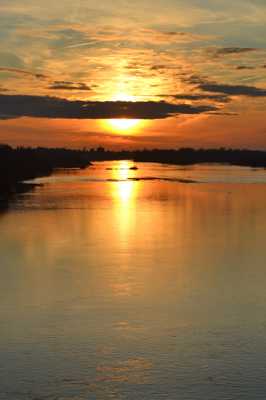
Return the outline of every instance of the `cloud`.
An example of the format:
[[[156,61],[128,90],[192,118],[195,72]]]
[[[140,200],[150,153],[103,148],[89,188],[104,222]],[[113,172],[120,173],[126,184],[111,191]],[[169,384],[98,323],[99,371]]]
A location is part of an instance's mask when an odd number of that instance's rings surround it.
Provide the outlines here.
[[[63,81],[54,81],[49,87],[49,89],[58,90],[66,90],[85,91],[89,91],[92,89],[86,84],[81,82],[77,82]]]
[[[251,52],[258,51],[258,49],[257,48],[247,47],[224,47],[220,48],[214,48],[208,49],[208,52],[213,55],[218,56],[237,55],[245,53],[249,53]]]
[[[252,66],[241,65],[237,65],[239,66],[236,66],[236,70],[253,70],[256,68]]]
[[[203,83],[198,86],[200,89],[207,92],[222,93],[226,95],[233,96],[239,96],[239,95],[251,97],[266,97],[266,89],[260,88],[254,87],[256,86],[236,85],[223,84],[213,83]]]
[[[5,119],[11,118],[26,117],[51,118],[76,119],[98,119],[121,118],[146,119],[160,119],[183,114],[199,114],[218,110],[216,107],[209,105],[202,105],[196,106],[185,104],[174,104],[162,101],[161,102],[149,101],[145,102],[107,101],[82,101],[80,100],[72,101],[55,97],[41,96],[17,95],[10,95],[0,94],[0,118]]]
[[[6,72],[15,74],[19,74],[26,75],[34,77],[38,79],[46,79],[47,77],[47,76],[43,74],[30,72],[22,69],[12,68],[4,67],[0,67],[0,72]]]
[[[172,96],[173,98],[183,100],[199,101],[204,100],[212,100],[220,102],[226,102],[230,101],[229,97],[227,95],[219,94],[207,94],[197,93],[195,94],[179,94]]]
[[[7,89],[0,85],[0,93],[8,92],[8,89]]]
[[[152,37],[158,41],[164,43],[169,43],[169,41],[176,42],[186,42],[203,41],[207,40],[207,41],[215,39],[214,38],[214,37],[209,35],[197,34],[189,32],[171,30],[167,31],[158,30],[154,29],[146,29],[146,32],[144,29],[143,32]]]
[[[169,66],[162,64],[157,64],[150,67],[150,69],[154,71],[168,69],[169,67]]]
[[[0,54],[1,63],[3,67],[14,69],[23,69],[25,66],[22,58],[15,54],[9,51],[1,51]],[[2,39],[0,34],[0,38],[3,42],[3,37]],[[1,43],[4,48],[3,44],[5,43]],[[0,28],[0,32],[1,34],[1,30]]]
[[[53,46],[57,48],[73,50],[86,47],[91,48],[115,48],[119,47],[138,48],[143,48],[150,46],[155,48],[158,46],[164,46],[168,47],[172,45],[181,44],[187,44],[199,41],[213,40],[213,37],[188,32],[176,31],[164,31],[159,29],[147,28],[141,28],[137,29],[130,27],[110,27],[100,28],[96,27],[94,28],[77,25],[71,25],[73,26],[65,29],[54,30],[53,32],[57,37],[53,42]]]
[[[183,80],[187,83],[191,85],[196,85],[205,84],[206,82],[206,78],[204,76],[196,75],[198,74],[193,74],[189,76],[185,76]]]

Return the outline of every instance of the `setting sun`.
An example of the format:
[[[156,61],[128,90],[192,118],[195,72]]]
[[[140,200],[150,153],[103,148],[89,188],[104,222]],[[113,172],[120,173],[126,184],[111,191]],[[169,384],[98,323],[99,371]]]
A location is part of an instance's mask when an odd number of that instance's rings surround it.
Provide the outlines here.
[[[138,119],[130,118],[114,118],[110,119],[102,120],[102,123],[105,128],[106,129],[115,133],[115,132],[124,133],[132,133],[133,129],[137,127],[137,126],[141,124],[142,120]],[[136,101],[136,100],[135,96],[123,91],[117,91],[112,97],[112,101],[117,102],[132,102]]]
[[[134,127],[139,124],[140,120],[136,119],[127,119],[121,118],[123,119],[111,119],[107,121],[107,124],[112,128],[117,130],[122,131],[128,130]]]

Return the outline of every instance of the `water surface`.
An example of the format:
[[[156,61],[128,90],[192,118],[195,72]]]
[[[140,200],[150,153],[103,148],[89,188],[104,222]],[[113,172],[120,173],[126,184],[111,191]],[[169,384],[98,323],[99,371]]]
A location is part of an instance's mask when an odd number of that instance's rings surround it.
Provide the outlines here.
[[[161,399],[220,400],[241,399],[266,399],[266,277],[265,254],[266,219],[266,171],[247,168],[220,166],[204,166],[184,167],[138,163],[136,171],[130,161],[96,163],[86,170],[57,171],[53,176],[37,180],[41,185],[14,200],[7,212],[0,214],[0,297],[0,399],[7,400]]]

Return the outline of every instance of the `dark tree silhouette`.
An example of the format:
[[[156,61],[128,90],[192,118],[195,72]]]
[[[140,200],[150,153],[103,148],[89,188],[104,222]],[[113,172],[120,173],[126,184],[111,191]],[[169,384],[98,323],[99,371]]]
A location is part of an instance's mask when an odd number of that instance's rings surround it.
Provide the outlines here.
[[[7,145],[0,145],[0,201],[1,199],[3,204],[9,196],[13,193],[26,190],[32,186],[27,185],[22,183],[23,181],[51,174],[55,168],[82,168],[89,165],[89,155],[87,151],[63,149],[27,148],[21,147],[14,149]]]

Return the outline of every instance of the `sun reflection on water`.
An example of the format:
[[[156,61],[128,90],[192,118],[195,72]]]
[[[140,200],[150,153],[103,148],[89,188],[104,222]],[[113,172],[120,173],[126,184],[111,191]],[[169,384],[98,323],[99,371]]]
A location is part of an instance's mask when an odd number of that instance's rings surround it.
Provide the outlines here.
[[[116,238],[123,253],[123,269],[127,269],[129,262],[130,255],[129,252],[130,244],[135,231],[136,221],[136,198],[139,183],[128,179],[134,176],[135,172],[130,168],[134,165],[131,161],[123,160],[117,163],[115,168],[112,171],[112,178],[117,181],[112,182],[111,191],[111,195],[115,205],[114,209],[115,213],[114,212],[116,223]]]
[[[112,196],[114,200],[116,205],[117,215],[117,226],[121,236],[120,237],[123,242],[127,241],[131,229],[134,222],[134,209],[138,183],[129,179],[134,176],[134,172],[130,169],[133,164],[131,161],[126,160],[118,161],[117,168],[113,169],[113,177],[116,181],[112,185]]]
[[[119,245],[119,251],[121,259],[119,271],[115,276],[111,286],[114,295],[120,297],[125,297],[132,296],[135,289],[136,291],[135,284],[130,277],[130,264],[132,256],[131,247],[132,239],[134,242],[134,237],[136,230],[136,202],[137,190],[139,182],[130,180],[130,178],[135,176],[135,171],[131,169],[133,162],[128,160],[122,160],[117,162],[112,170],[112,179],[116,180],[112,182],[111,193],[114,203],[114,218],[116,227],[114,237],[115,242]]]
[[[114,184],[112,194],[116,201],[121,204],[125,207],[130,208],[130,204],[131,206],[136,193],[136,182],[129,180],[130,177],[132,177],[132,170],[130,169],[132,166],[132,162],[127,160],[119,161],[117,168],[113,170],[113,179],[118,180]]]

